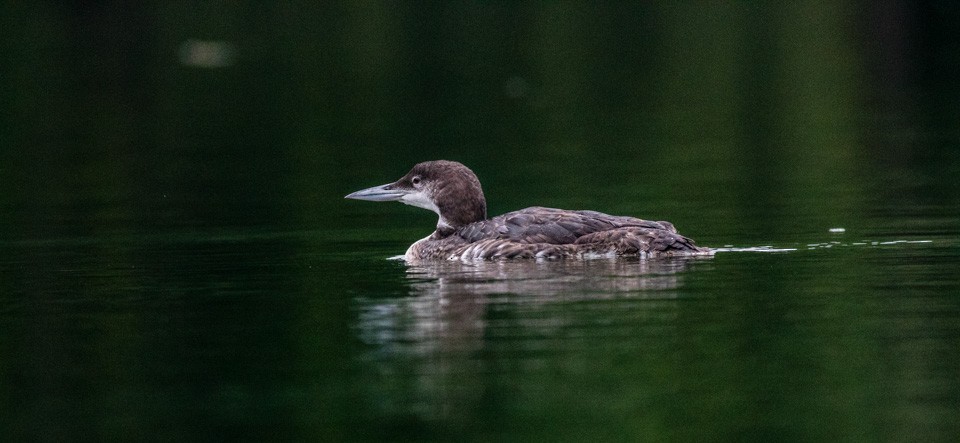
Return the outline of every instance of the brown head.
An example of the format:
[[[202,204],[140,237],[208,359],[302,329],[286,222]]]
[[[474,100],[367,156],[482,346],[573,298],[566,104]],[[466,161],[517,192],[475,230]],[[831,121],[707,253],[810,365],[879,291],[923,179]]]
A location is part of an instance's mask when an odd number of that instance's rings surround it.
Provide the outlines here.
[[[397,201],[434,211],[440,216],[438,228],[446,226],[454,228],[486,219],[486,204],[480,183],[475,174],[466,166],[454,161],[439,160],[420,163],[416,165],[405,175],[395,182],[362,190],[349,194],[344,198],[374,201]]]

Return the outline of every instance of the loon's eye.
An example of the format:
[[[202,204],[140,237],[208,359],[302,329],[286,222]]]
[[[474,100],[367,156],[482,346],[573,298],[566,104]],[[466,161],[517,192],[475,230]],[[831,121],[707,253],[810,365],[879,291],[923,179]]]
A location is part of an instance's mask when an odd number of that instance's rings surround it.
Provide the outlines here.
[[[419,186],[421,183],[421,178],[418,176],[414,176],[411,180],[412,184],[415,186]]]

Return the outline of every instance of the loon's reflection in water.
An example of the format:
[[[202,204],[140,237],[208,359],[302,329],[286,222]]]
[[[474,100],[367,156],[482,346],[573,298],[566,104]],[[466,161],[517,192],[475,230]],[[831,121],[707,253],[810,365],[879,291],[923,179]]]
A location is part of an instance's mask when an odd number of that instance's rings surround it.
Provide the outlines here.
[[[581,365],[590,361],[586,355],[601,346],[620,346],[630,354],[644,335],[664,336],[675,333],[679,288],[691,267],[709,266],[711,257],[677,257],[651,260],[628,259],[560,261],[446,262],[410,264],[405,274],[409,284],[409,296],[357,299],[358,319],[355,332],[369,349],[363,358],[374,366],[390,387],[377,402],[397,411],[416,411],[420,419],[469,420],[470,409],[491,386],[484,376],[499,373],[493,380],[509,379],[544,365]]]
[[[468,294],[478,296],[509,294],[536,298],[546,302],[556,298],[568,301],[572,298],[592,299],[611,297],[657,297],[657,293],[645,293],[640,291],[670,290],[679,286],[679,273],[687,268],[691,262],[710,259],[695,256],[644,260],[632,258],[584,260],[536,261],[529,260],[464,263],[452,261],[410,265],[407,271],[413,295],[422,295],[435,293],[439,295]]]

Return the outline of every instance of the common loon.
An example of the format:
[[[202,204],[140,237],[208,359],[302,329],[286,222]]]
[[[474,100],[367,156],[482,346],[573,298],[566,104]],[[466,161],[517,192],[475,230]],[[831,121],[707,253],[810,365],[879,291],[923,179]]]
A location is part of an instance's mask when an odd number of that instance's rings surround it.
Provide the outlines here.
[[[396,201],[431,210],[440,216],[434,233],[410,246],[403,257],[408,261],[443,259],[450,260],[488,260],[523,258],[542,258],[546,259],[627,256],[647,257],[677,255],[708,255],[714,253],[710,249],[696,246],[692,240],[679,234],[671,223],[663,221],[649,221],[626,216],[615,216],[593,211],[531,207],[486,219],[486,204],[479,180],[471,170],[458,162],[440,160],[419,163],[407,174],[395,182],[350,193],[344,198],[373,201]]]

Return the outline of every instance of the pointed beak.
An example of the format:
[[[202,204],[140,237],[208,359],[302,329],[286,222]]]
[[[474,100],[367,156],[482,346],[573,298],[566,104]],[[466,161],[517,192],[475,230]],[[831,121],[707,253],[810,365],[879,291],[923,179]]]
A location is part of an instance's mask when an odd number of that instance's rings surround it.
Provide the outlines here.
[[[347,195],[343,198],[350,199],[373,201],[399,201],[409,192],[399,189],[393,188],[393,183],[384,185],[377,186],[357,191]]]

